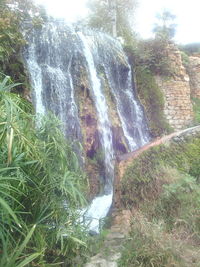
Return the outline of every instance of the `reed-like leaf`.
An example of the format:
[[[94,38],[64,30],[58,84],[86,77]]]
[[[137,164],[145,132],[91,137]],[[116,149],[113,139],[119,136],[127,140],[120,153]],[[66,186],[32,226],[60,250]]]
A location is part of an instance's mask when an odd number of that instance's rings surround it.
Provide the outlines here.
[[[14,220],[16,224],[20,227],[21,227],[21,226],[18,220],[16,215],[15,214],[15,213],[10,207],[5,200],[0,197],[0,204],[7,213],[10,214],[10,215]]]

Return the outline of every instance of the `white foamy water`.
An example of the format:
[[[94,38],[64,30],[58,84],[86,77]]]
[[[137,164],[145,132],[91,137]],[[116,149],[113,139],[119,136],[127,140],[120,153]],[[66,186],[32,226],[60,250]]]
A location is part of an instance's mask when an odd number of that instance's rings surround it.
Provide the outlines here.
[[[42,72],[41,68],[38,64],[36,58],[37,58],[35,54],[36,52],[35,45],[33,42],[30,46],[29,51],[29,56],[27,60],[27,64],[31,79],[32,83],[32,87],[38,90],[34,90],[35,96],[35,105],[36,113],[43,115],[45,114],[45,108],[43,104],[42,93],[43,89],[42,82]]]
[[[111,193],[112,194],[100,196],[95,198],[87,209],[84,209],[81,213],[81,217],[82,217],[81,221],[85,224],[92,233],[99,233],[101,226],[101,222],[103,225],[103,221],[102,221],[107,215],[109,211],[112,204],[112,202],[113,194]]]
[[[111,206],[112,202],[112,197],[114,174],[114,167],[113,160],[114,152],[112,140],[112,134],[111,127],[108,115],[108,109],[106,101],[104,92],[102,90],[100,79],[98,78],[93,56],[91,51],[90,42],[92,42],[89,37],[85,37],[80,31],[78,34],[82,42],[85,58],[87,62],[92,86],[92,90],[94,98],[95,105],[98,115],[98,119],[100,132],[101,136],[100,140],[103,148],[105,157],[104,158],[104,163],[106,170],[106,176],[105,187],[104,191],[109,194],[101,196],[94,199],[84,215],[84,218],[87,218],[86,221],[90,230],[95,232],[99,232],[99,226],[100,220],[106,216]]]

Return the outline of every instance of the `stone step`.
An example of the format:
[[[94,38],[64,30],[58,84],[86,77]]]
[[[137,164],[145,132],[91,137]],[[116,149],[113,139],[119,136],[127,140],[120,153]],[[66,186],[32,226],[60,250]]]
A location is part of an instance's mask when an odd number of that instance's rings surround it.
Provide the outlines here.
[[[100,257],[103,256],[99,254],[91,258],[90,262],[84,265],[84,267],[117,267],[117,262],[120,258],[121,257],[121,253],[116,253],[111,255],[110,254],[109,259],[106,259]]]
[[[113,239],[111,240],[116,239],[124,239],[125,237],[125,235],[119,232],[111,232],[106,236],[106,240],[110,240]]]

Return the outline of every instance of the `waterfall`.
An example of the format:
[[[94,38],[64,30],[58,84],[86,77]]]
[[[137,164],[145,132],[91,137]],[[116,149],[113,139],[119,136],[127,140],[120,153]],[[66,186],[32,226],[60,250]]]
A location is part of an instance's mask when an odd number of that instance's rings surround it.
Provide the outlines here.
[[[95,40],[97,40],[98,52],[96,55],[100,64],[104,67],[104,71],[108,81],[110,88],[115,99],[116,105],[117,110],[119,115],[123,130],[130,151],[133,151],[149,142],[150,138],[149,133],[145,119],[144,112],[141,105],[138,100],[136,95],[134,83],[133,81],[131,68],[128,62],[127,56],[125,54],[119,41],[115,40],[109,36],[101,33],[95,33]]]
[[[45,108],[43,104],[42,93],[42,71],[39,65],[36,60],[36,51],[34,42],[30,45],[29,50],[29,56],[27,59],[27,63],[30,76],[32,85],[33,88],[37,88],[38,89],[34,91],[35,93],[34,101],[35,103],[35,108],[38,114],[44,115],[45,113]]]
[[[114,159],[116,152],[113,146],[113,132],[105,90],[107,84],[114,100],[116,109],[127,146],[132,151],[143,145],[149,141],[149,137],[148,130],[143,110],[136,96],[135,89],[133,85],[131,69],[126,56],[119,42],[109,36],[104,34],[91,32],[88,34],[77,32],[70,26],[58,21],[46,22],[41,28],[25,32],[24,35],[28,43],[24,53],[24,60],[30,75],[30,79],[33,89],[33,101],[35,105],[36,113],[44,114],[50,110],[62,121],[64,135],[72,141],[78,140],[81,143],[83,139],[81,125],[80,109],[77,105],[79,98],[81,80],[80,70],[85,70],[87,78],[91,100],[96,111],[98,134],[104,157],[104,165],[105,181],[102,195],[96,197],[86,209],[81,211],[84,221],[92,232],[99,232],[99,223],[107,214],[112,204],[114,172]]]
[[[100,133],[101,137],[101,141],[104,152],[104,160],[105,164],[107,181],[106,182],[106,190],[109,194],[112,190],[112,184],[114,176],[114,169],[113,162],[114,152],[112,142],[112,134],[111,127],[108,115],[108,109],[105,97],[102,86],[100,80],[97,76],[96,68],[94,63],[93,56],[91,50],[92,50],[89,44],[90,43],[84,35],[80,32],[79,33],[80,39],[82,40],[85,58],[87,62],[89,72],[92,85],[92,92],[94,96],[94,101],[96,109],[98,114]]]
[[[61,121],[64,134],[73,141],[76,140],[82,141],[80,123],[78,115],[78,110],[75,101],[74,90],[71,72],[72,57],[73,53],[70,53],[76,49],[73,39],[76,37],[75,31],[69,26],[66,24],[64,28],[62,22],[50,22],[45,24],[41,30],[34,29],[31,35],[25,35],[29,45],[24,53],[24,57],[26,62],[27,68],[29,72],[33,89],[33,101],[34,99],[36,113],[40,113],[44,114],[48,111],[53,112]]]
[[[98,116],[101,139],[101,143],[104,151],[104,161],[106,172],[106,178],[104,191],[105,195],[95,198],[86,212],[84,216],[87,223],[89,223],[90,230],[94,232],[98,232],[99,225],[99,221],[106,216],[109,210],[112,203],[113,188],[114,170],[114,165],[113,161],[114,153],[112,141],[112,134],[110,122],[108,116],[108,108],[106,102],[105,95],[103,92],[100,80],[97,76],[96,68],[94,62],[93,57],[89,43],[92,40],[87,40],[87,38],[79,31],[79,36],[82,41],[85,57],[88,67],[91,81],[92,85],[92,90],[94,97],[94,101]]]

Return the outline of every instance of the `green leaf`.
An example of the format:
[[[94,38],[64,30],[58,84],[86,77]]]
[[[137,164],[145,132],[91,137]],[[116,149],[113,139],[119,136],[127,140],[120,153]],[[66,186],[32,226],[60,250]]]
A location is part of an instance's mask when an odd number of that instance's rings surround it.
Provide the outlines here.
[[[18,224],[19,227],[21,227],[21,226],[14,212],[6,202],[1,198],[0,199],[0,205],[2,205],[5,210],[12,216],[16,224]]]
[[[8,267],[12,266],[12,264],[14,264],[18,258],[22,253],[28,243],[32,236],[35,229],[36,225],[34,225],[29,232],[26,237],[22,244],[18,247],[17,247],[15,252],[13,254],[10,262],[9,263]]]
[[[20,264],[16,265],[16,267],[22,267],[27,265],[31,262],[36,258],[42,254],[40,253],[36,253],[32,254],[22,261]]]

